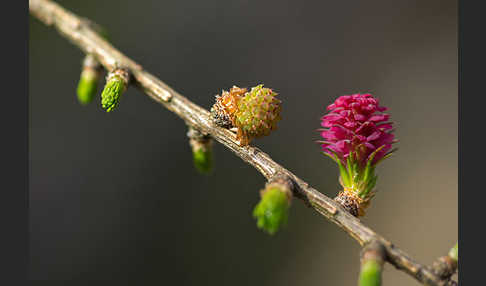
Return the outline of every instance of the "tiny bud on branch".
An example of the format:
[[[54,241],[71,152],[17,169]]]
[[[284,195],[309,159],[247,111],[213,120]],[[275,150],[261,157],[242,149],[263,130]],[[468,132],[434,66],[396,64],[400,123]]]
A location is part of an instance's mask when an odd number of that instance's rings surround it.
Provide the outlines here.
[[[80,78],[77,89],[77,96],[78,100],[82,105],[86,105],[90,103],[93,99],[97,91],[98,84],[101,77],[102,67],[98,61],[90,53],[84,58],[82,70]]]
[[[106,110],[106,112],[110,112],[118,105],[120,98],[122,94],[126,89],[128,85],[129,79],[129,75],[127,70],[118,68],[120,69],[116,69],[108,74],[106,80],[106,84],[104,88],[101,96],[101,100],[102,108]]]
[[[257,226],[271,235],[275,233],[283,226],[287,223],[288,217],[288,212],[292,198],[291,182],[282,178],[277,178],[267,183],[265,189],[260,191],[261,199],[254,209],[253,211],[253,215],[257,220]]]
[[[453,248],[451,248],[448,254],[451,259],[452,259],[456,262],[458,262],[458,244],[457,241]]]
[[[200,173],[205,174],[211,174],[213,167],[213,155],[212,149],[213,141],[211,137],[203,134],[197,130],[191,127],[190,126],[187,135],[189,138],[189,143],[191,147],[193,156],[193,162],[195,167]]]
[[[444,280],[448,280],[456,271],[458,266],[458,244],[456,243],[454,247],[450,249],[450,250],[447,256],[442,256],[437,259],[433,264],[433,269],[436,274]]]

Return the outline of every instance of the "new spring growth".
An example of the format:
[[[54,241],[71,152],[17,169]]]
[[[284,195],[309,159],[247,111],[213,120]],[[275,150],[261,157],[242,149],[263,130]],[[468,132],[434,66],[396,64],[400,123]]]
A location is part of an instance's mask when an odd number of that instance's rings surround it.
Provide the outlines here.
[[[193,157],[193,162],[195,167],[200,173],[205,174],[211,174],[213,167],[213,156],[212,145],[213,141],[210,136],[203,134],[197,130],[190,127],[187,134],[192,151]]]
[[[286,225],[288,218],[288,213],[292,197],[292,193],[288,183],[284,180],[277,180],[266,184],[265,189],[261,190],[260,193],[261,198],[259,203],[255,207],[253,211],[253,216],[257,221],[257,227],[272,235],[278,231],[282,226]]]
[[[456,243],[453,248],[451,248],[448,254],[448,255],[451,259],[457,263],[458,261],[458,243]]]
[[[237,138],[241,146],[246,146],[255,138],[265,136],[277,128],[277,123],[281,118],[280,114],[281,110],[281,101],[275,97],[278,95],[272,89],[266,88],[261,84],[254,87],[248,92],[246,88],[232,87],[229,92],[223,90],[221,96],[216,96],[216,102],[211,109],[211,117],[214,123],[221,127],[237,130]]]
[[[90,103],[96,95],[99,82],[100,81],[103,68],[102,66],[95,58],[92,54],[87,54],[83,61],[83,65],[79,83],[77,89],[77,96],[78,100],[82,105],[86,105]],[[104,28],[97,24],[87,19],[83,19],[87,24],[97,31],[98,34],[107,40],[108,40],[108,33]]]
[[[127,70],[118,68],[108,74],[106,78],[106,82],[105,86],[101,95],[101,102],[102,108],[106,110],[106,112],[110,112],[118,105],[120,98],[122,94],[126,89],[128,84],[129,79],[129,75]]]
[[[381,286],[381,281],[382,271],[384,263],[384,253],[383,247],[379,244],[372,243],[364,248],[362,253],[361,262],[361,267],[359,279],[359,286]]]
[[[97,92],[97,90],[102,71],[102,67],[93,55],[89,54],[84,58],[82,70],[80,78],[77,89],[77,98],[80,104],[85,105],[89,104],[93,99]]]
[[[327,107],[329,113],[323,116],[321,125],[325,129],[318,129],[325,141],[317,141],[322,145],[323,153],[337,163],[340,175],[338,180],[344,189],[334,199],[353,215],[358,217],[365,215],[365,210],[373,196],[377,178],[374,171],[377,165],[393,153],[392,144],[396,142],[393,132],[393,123],[389,121],[389,115],[382,113],[388,109],[380,106],[379,101],[370,94],[354,94],[339,97],[336,101]]]

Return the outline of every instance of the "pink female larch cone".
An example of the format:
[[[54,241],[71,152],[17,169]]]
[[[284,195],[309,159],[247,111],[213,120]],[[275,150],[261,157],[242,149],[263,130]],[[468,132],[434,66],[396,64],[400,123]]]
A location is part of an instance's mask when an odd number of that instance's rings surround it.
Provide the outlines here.
[[[318,141],[322,146],[324,153],[337,162],[340,169],[340,182],[344,189],[336,198],[346,209],[356,216],[364,216],[364,210],[369,203],[369,199],[373,196],[373,191],[376,181],[374,169],[377,164],[392,153],[392,145],[395,141],[392,127],[393,123],[389,121],[389,114],[381,113],[388,109],[379,105],[379,101],[370,94],[355,94],[341,96],[332,104],[327,107],[329,113],[323,116],[321,124],[325,129],[319,130],[325,141]]]

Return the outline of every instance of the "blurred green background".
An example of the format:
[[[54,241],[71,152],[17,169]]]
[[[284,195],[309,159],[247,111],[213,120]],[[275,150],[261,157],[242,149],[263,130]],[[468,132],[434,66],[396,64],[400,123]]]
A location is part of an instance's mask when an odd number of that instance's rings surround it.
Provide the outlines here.
[[[326,106],[340,95],[361,92],[371,92],[388,108],[396,124],[399,152],[378,167],[378,189],[364,222],[421,262],[429,264],[437,257],[445,254],[458,238],[457,177],[458,118],[457,1],[154,1],[69,1],[57,1],[66,8],[99,23],[109,31],[113,45],[194,102],[209,109],[216,94],[234,84],[247,87],[262,83],[276,90],[283,103],[282,120],[277,131],[253,143],[324,194],[334,197],[339,190],[337,166],[320,153],[317,129]],[[258,230],[251,214],[265,180],[259,173],[219,144],[215,144],[215,172],[209,177],[199,175],[193,167],[184,122],[132,86],[124,94],[118,109],[108,114],[101,110],[99,98],[87,107],[79,106],[75,95],[83,54],[51,28],[29,17],[30,191],[31,280],[60,285],[356,285],[359,271],[359,245],[345,233],[297,200],[293,202],[287,227],[272,237]],[[412,278],[386,264],[383,280],[385,285],[419,285]]]

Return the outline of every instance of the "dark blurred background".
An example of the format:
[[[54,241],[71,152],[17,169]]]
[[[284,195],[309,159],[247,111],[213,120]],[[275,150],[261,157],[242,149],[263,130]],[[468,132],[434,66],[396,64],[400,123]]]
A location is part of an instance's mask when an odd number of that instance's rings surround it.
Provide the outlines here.
[[[234,84],[247,87],[262,83],[276,90],[283,102],[283,118],[276,132],[253,143],[320,191],[333,198],[339,190],[337,166],[322,154],[314,142],[325,107],[340,95],[359,92],[371,92],[388,108],[396,124],[399,152],[379,167],[378,193],[363,221],[421,262],[429,264],[437,257],[446,253],[457,239],[457,120],[458,85],[457,60],[457,1],[148,1],[57,1],[66,8],[99,23],[109,31],[113,45],[197,104],[209,109],[216,94]],[[79,106],[75,95],[83,54],[57,33],[31,17],[29,42],[30,138],[30,198],[31,280],[60,285],[357,285],[360,246],[342,231],[297,200],[293,202],[287,227],[272,237],[258,230],[251,214],[265,180],[259,173],[219,144],[215,144],[215,171],[210,177],[199,175],[193,167],[184,122],[135,88],[130,87],[114,112],[104,113],[98,99],[87,107]],[[387,264],[383,279],[385,285],[419,285],[411,278]]]

